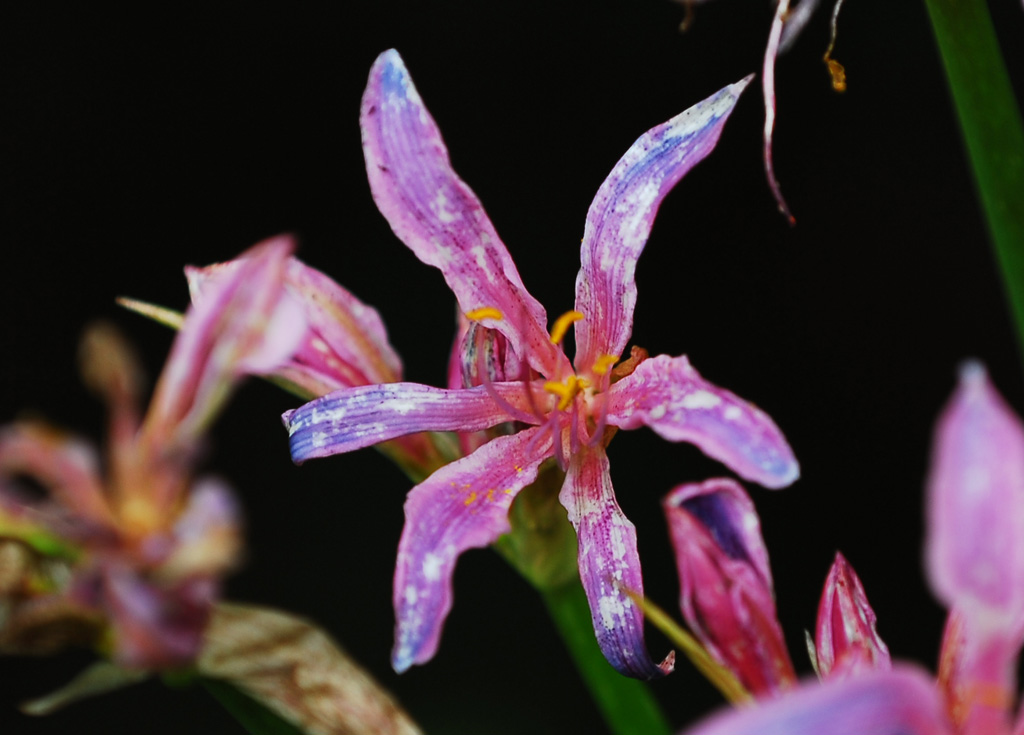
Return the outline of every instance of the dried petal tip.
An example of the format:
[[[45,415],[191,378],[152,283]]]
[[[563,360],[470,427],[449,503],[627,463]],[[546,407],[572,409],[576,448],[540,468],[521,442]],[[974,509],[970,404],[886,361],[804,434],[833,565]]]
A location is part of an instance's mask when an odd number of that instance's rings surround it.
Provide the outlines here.
[[[776,614],[767,555],[753,504],[737,482],[727,479],[713,479],[704,483],[678,486],[663,502],[675,551],[681,586],[680,603],[683,615],[694,634],[717,660],[736,674],[745,688],[756,696],[771,695],[795,683],[795,673],[790,662]]]
[[[928,485],[928,530],[926,542],[926,561],[933,592],[947,607],[960,609],[976,635],[1010,634],[1015,624],[1024,614],[1024,587],[1019,583],[1024,576],[1024,426],[990,383],[985,368],[978,362],[968,362],[961,368],[958,387],[940,418],[936,429]]]
[[[876,632],[876,616],[869,603],[860,580],[853,569],[838,551],[828,576],[819,606],[816,639],[816,663],[820,675],[825,678],[878,668],[887,669],[891,667],[891,660],[887,647]]]

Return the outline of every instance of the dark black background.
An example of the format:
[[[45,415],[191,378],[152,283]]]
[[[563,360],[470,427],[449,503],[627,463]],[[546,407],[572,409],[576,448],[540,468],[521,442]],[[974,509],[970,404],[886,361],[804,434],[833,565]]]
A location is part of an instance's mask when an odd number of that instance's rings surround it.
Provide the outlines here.
[[[638,134],[759,67],[771,17],[771,3],[722,0],[699,7],[693,30],[679,34],[682,8],[666,0],[401,1],[264,7],[220,2],[198,11],[167,5],[142,11],[44,6],[0,17],[0,222],[3,228],[0,420],[31,411],[96,440],[102,436],[103,410],[79,383],[75,362],[78,335],[93,318],[111,319],[137,344],[151,377],[160,370],[171,332],[117,309],[112,298],[123,293],[180,308],[187,302],[181,266],[228,259],[258,240],[286,231],[301,237],[301,256],[380,309],[411,380],[442,383],[454,308],[442,279],[403,249],[372,204],[363,170],[358,127],[359,100],[371,62],[384,48],[398,47],[449,144],[454,165],[481,197],[532,291],[554,316],[571,307],[584,215],[605,174]],[[688,354],[703,375],[767,409],[786,433],[803,465],[803,480],[779,493],[752,487],[775,569],[780,616],[799,669],[807,671],[802,631],[813,626],[819,590],[835,549],[842,549],[861,575],[893,654],[932,666],[943,619],[920,573],[922,481],[933,419],[952,389],[957,362],[981,357],[1012,404],[1024,407],[1024,385],[1002,296],[922,2],[859,2],[843,9],[836,55],[848,69],[849,92],[834,94],[820,58],[828,39],[825,9],[778,67],[777,173],[800,224],[792,230],[776,212],[761,170],[759,88],[747,91],[715,152],[666,199],[638,271],[635,341],[656,353]],[[241,389],[214,431],[208,468],[232,481],[249,516],[247,565],[227,584],[230,598],[281,606],[319,621],[396,694],[430,733],[600,732],[602,726],[531,589],[489,551],[466,554],[456,576],[457,600],[437,659],[398,678],[387,665],[391,640],[390,578],[408,481],[372,450],[292,467],[277,414],[296,402],[268,384],[253,382]],[[16,714],[15,703],[59,686],[90,659],[71,653],[54,660],[0,660],[0,726],[10,732],[242,732],[202,691],[176,692],[151,683],[80,705],[40,722]],[[619,433],[610,450],[618,498],[637,528],[649,595],[674,610],[677,587],[658,499],[676,483],[722,472],[694,451],[641,432]],[[654,689],[679,727],[717,704],[717,696],[685,665]],[[1024,76],[1024,11],[1016,0],[990,2],[1020,98]],[[668,644],[652,633],[655,655]]]

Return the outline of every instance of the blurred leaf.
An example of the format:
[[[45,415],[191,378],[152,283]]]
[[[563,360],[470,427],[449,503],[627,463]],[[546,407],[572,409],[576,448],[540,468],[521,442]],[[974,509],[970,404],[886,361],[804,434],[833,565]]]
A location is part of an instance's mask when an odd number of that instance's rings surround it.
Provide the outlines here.
[[[204,648],[196,664],[201,676],[226,682],[303,731],[315,735],[417,735],[421,732],[389,694],[343,652],[323,631],[302,619],[270,609],[223,603],[216,607],[207,630]],[[253,733],[272,735],[294,733],[250,707],[245,701],[214,685],[212,689],[225,705]]]
[[[90,666],[63,687],[49,694],[22,704],[20,709],[25,713],[31,715],[47,715],[57,710],[80,700],[119,689],[139,682],[150,676],[149,672],[126,670],[108,661],[101,661]]]

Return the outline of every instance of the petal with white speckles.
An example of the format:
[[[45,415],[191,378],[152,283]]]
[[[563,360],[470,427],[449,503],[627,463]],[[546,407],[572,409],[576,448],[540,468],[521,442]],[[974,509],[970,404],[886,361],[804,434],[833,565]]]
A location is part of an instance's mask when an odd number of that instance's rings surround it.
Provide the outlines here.
[[[608,662],[622,674],[642,679],[651,679],[670,673],[675,655],[671,654],[659,665],[650,658],[644,641],[643,614],[624,591],[628,590],[638,595],[644,593],[634,525],[623,514],[615,499],[609,472],[607,454],[601,449],[584,449],[573,455],[559,498],[576,530],[578,538],[578,561],[581,580],[589,601],[596,638]]]
[[[444,621],[452,605],[452,577],[457,558],[464,550],[487,546],[509,530],[508,509],[517,493],[536,479],[539,465],[552,453],[551,435],[538,427],[512,435],[495,438],[472,454],[443,467],[409,493],[405,506],[406,520],[399,548],[394,583],[394,602],[396,614],[396,638],[392,658],[393,667],[400,672],[429,660],[437,650]]]
[[[668,121],[648,131],[635,142],[617,163],[600,188],[588,212],[581,251],[581,265],[576,284],[576,310],[584,314],[584,319],[576,323],[577,370],[586,371],[604,354],[621,355],[630,336],[636,297],[635,266],[650,233],[657,210],[663,198],[690,170],[714,149],[724,125],[743,90],[750,81],[749,77],[723,89]]]
[[[614,384],[608,394],[608,423],[628,430],[646,424],[665,439],[693,443],[709,456],[723,463],[742,477],[770,488],[786,487],[799,477],[799,466],[781,431],[765,413],[737,396],[704,380],[684,356],[673,358],[662,355],[642,362],[632,374]]]
[[[361,109],[361,130],[368,177],[375,202],[397,236],[426,264],[439,268],[465,313],[487,307],[499,309],[504,318],[484,320],[485,326],[499,330],[508,338],[517,354],[527,356],[534,368],[545,374],[556,374],[559,362],[566,359],[548,341],[544,308],[527,292],[511,258],[475,194],[452,169],[447,150],[437,126],[422,101],[399,54],[392,49],[380,55],[371,70]]]
[[[317,399],[284,414],[283,419],[289,431],[292,457],[295,462],[352,451],[413,433],[429,431],[478,431],[511,420],[506,407],[496,402],[485,387],[457,390],[449,390],[412,383],[392,383],[343,389]],[[490,388],[509,405],[527,411],[530,407],[527,384],[517,383],[493,383]]]

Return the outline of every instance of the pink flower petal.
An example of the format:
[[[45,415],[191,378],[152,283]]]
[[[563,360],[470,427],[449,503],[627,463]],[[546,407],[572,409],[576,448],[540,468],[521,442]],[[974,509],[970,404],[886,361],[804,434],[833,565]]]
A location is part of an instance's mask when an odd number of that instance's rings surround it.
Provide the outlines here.
[[[683,356],[672,358],[662,355],[642,362],[631,375],[614,384],[608,392],[608,423],[628,430],[645,424],[667,440],[692,442],[709,456],[723,463],[742,477],[773,489],[787,486],[799,477],[799,466],[780,430],[764,412],[731,393],[704,380]]]
[[[621,356],[631,333],[636,294],[634,275],[636,264],[649,236],[656,212],[663,198],[690,170],[714,149],[724,125],[743,90],[752,76],[727,87],[668,121],[648,131],[635,142],[615,166],[600,188],[588,212],[581,252],[581,265],[576,284],[576,309],[585,316],[575,324],[577,348],[576,366],[578,371],[587,371],[603,355]]]
[[[680,581],[680,606],[688,625],[712,655],[733,672],[748,691],[758,696],[775,695],[795,684],[796,678],[776,614],[767,552],[760,531],[759,520],[752,502],[739,484],[729,479],[713,479],[703,483],[680,485],[666,497],[663,503],[675,552]]]
[[[961,370],[959,385],[940,418],[936,429],[928,486],[928,531],[926,539],[927,571],[935,594],[948,608],[961,611],[973,636],[995,635],[1016,639],[1024,612],[1024,426],[992,386],[982,365],[971,362]]]
[[[548,340],[545,311],[541,305],[527,292],[511,258],[473,191],[453,171],[440,131],[424,105],[398,53],[392,49],[380,55],[371,70],[362,103],[361,126],[368,177],[375,202],[397,236],[425,263],[440,269],[465,314],[486,307],[499,309],[503,319],[485,319],[484,325],[501,331],[509,340],[517,354],[527,356],[532,366],[545,375],[555,375],[564,357]]]
[[[877,634],[875,614],[869,603],[861,581],[852,567],[838,551],[825,584],[818,611],[815,644],[818,671],[822,677],[841,676],[878,668],[886,669],[892,667],[888,647]]]
[[[273,365],[274,374],[296,385],[312,396],[320,396],[343,387],[401,380],[402,364],[389,342],[384,324],[376,310],[362,302],[327,276],[293,257],[288,259],[285,275],[285,288],[299,305],[308,324],[308,331],[292,358],[282,366]],[[232,276],[246,262],[244,257],[202,268],[187,267],[186,272],[193,301],[197,304],[208,295],[211,284]],[[281,306],[292,304],[288,299]]]
[[[780,212],[788,219],[791,225],[796,222],[783,196],[774,171],[772,146],[776,109],[775,86],[775,64],[787,19],[789,0],[778,0],[776,9],[764,57],[762,72],[762,82],[765,105],[765,119],[763,137],[763,153],[765,169],[769,185]]]
[[[517,492],[536,479],[539,465],[551,454],[551,439],[536,428],[492,440],[471,455],[444,466],[410,492],[405,505],[406,520],[399,546],[394,583],[394,602],[396,614],[396,639],[392,657],[392,665],[398,673],[429,660],[437,650],[444,621],[452,605],[452,577],[457,558],[464,550],[487,546],[509,530],[508,509]]]
[[[412,433],[428,431],[477,431],[511,420],[505,408],[497,404],[484,387],[460,390],[448,390],[412,383],[391,383],[343,389],[310,402],[295,410],[285,413],[282,418],[289,430],[292,457],[295,462],[352,451]],[[530,406],[523,383],[494,383],[492,389],[509,404],[527,410]]]
[[[213,286],[208,297],[188,311],[156,388],[144,426],[144,435],[152,445],[165,449],[177,439],[192,440],[218,410],[236,380],[245,372],[267,372],[288,359],[301,342],[306,327],[296,306],[280,308],[284,293],[284,270],[293,245],[291,238],[281,237],[257,245],[241,257],[243,266]]]
[[[622,512],[614,496],[606,453],[601,449],[591,451],[584,448],[572,456],[559,500],[566,509],[578,536],[578,561],[581,580],[589,601],[595,634],[601,649],[609,663],[622,674],[642,679],[656,678],[672,672],[675,654],[671,654],[659,665],[650,658],[644,640],[644,615],[625,592],[643,595],[640,560],[637,552],[635,527]]]
[[[829,681],[822,684],[811,683],[788,695],[752,708],[735,709],[716,715],[686,731],[686,735],[952,735],[952,730],[946,720],[933,682],[922,672],[915,667],[901,666],[890,671],[869,672],[861,676]]]

